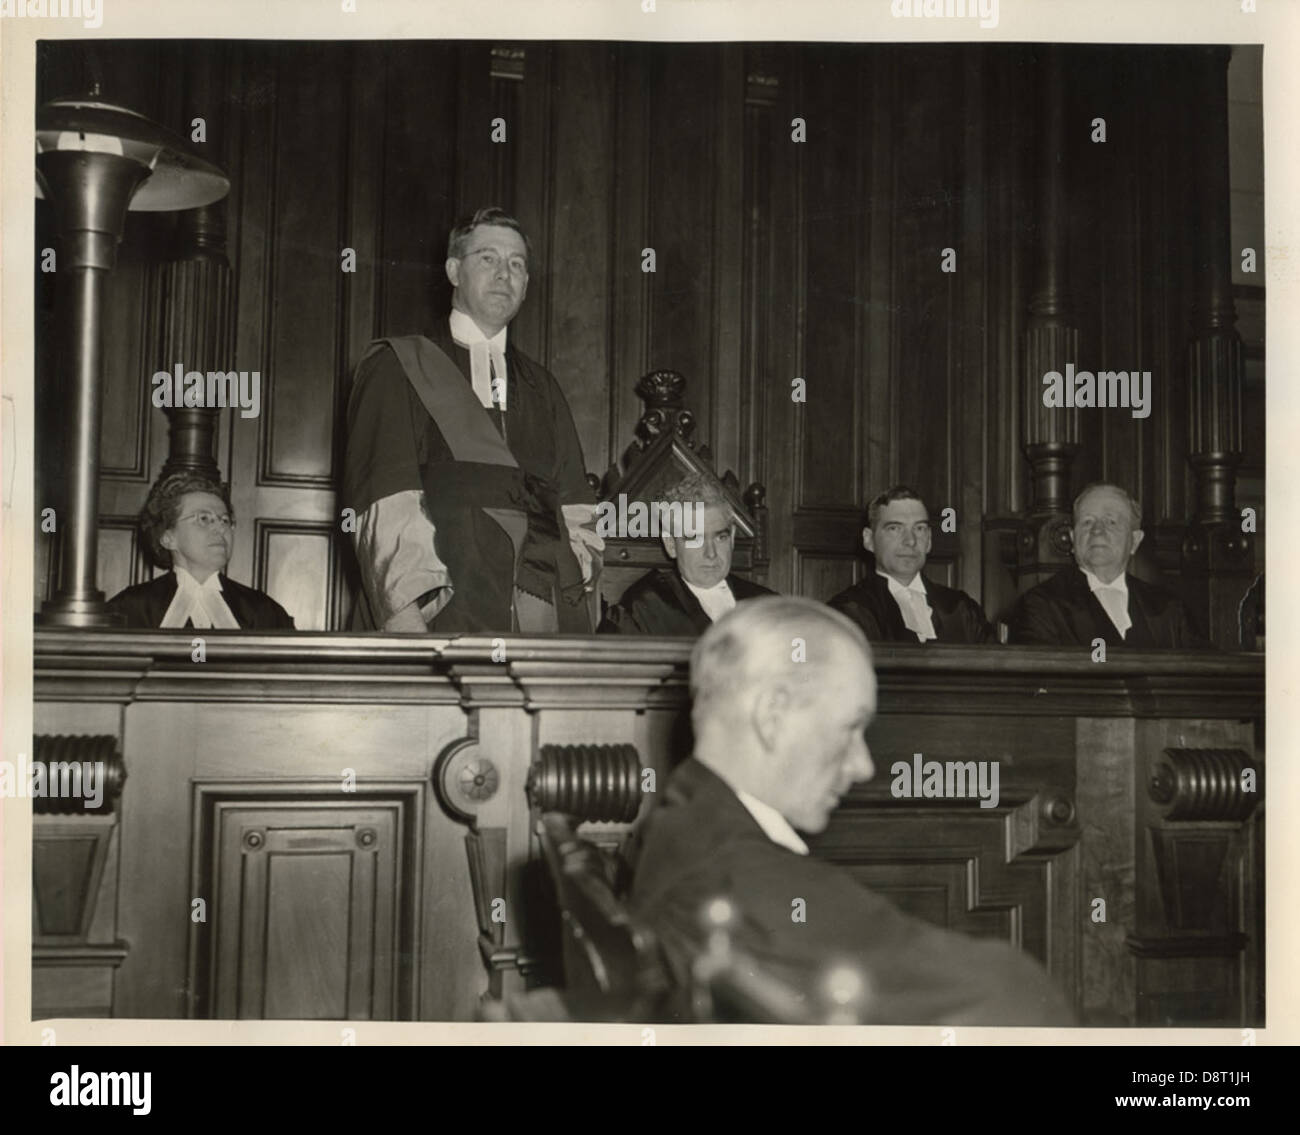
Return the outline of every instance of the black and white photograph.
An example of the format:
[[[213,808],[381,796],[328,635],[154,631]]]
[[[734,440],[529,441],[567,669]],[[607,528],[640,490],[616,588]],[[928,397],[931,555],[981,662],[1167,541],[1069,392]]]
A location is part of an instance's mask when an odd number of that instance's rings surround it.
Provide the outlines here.
[[[517,1027],[619,1025],[626,1045],[707,1026],[907,1027],[887,1043],[960,1044],[1048,1028],[1065,1043],[1113,1043],[1213,1029],[1237,1046],[1282,1026],[1265,976],[1276,923],[1265,881],[1295,865],[1266,854],[1266,308],[1280,237],[1265,215],[1266,130],[1271,46],[1254,33],[1124,35],[1096,15],[1096,38],[1025,36],[1010,2],[879,3],[874,38],[711,21],[689,39],[634,0],[614,30],[559,18],[546,38],[482,17],[470,38],[426,20],[376,36],[368,23],[147,36],[114,31],[114,0],[33,42],[33,131],[13,162],[34,161],[34,193],[5,206],[32,219],[5,255],[23,261],[25,355],[5,362],[6,848],[22,811],[24,866],[6,856],[6,938],[13,944],[14,890],[30,886],[30,970],[4,974],[10,1043],[104,1019],[144,1043],[181,1022],[281,1022],[345,1045],[381,1023]]]

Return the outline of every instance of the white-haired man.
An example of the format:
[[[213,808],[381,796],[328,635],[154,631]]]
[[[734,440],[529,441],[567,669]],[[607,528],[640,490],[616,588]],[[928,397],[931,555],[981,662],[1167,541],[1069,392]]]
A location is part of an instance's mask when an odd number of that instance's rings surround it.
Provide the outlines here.
[[[644,820],[629,907],[657,933],[673,968],[684,981],[691,956],[700,946],[699,912],[713,897],[727,896],[740,911],[737,945],[791,984],[809,991],[830,968],[845,963],[861,973],[869,990],[862,1021],[879,1024],[1062,1025],[1073,1021],[1061,995],[1038,964],[1002,943],[972,938],[914,919],[860,885],[846,869],[812,857],[798,832],[820,833],[851,784],[871,778],[875,769],[863,734],[876,709],[876,685],[868,643],[857,625],[839,612],[804,598],[772,597],[746,603],[711,627],[697,644],[690,661],[695,754],[674,772],[661,803]],[[805,918],[791,918],[798,899]]]
[[[1168,589],[1138,579],[1126,570],[1143,537],[1140,506],[1122,487],[1102,481],[1085,487],[1074,500],[1072,537],[1075,563],[1022,595],[1009,620],[1010,643],[1090,648],[1098,638],[1109,645],[1143,649],[1209,649],[1212,645],[1196,630],[1182,601]]]

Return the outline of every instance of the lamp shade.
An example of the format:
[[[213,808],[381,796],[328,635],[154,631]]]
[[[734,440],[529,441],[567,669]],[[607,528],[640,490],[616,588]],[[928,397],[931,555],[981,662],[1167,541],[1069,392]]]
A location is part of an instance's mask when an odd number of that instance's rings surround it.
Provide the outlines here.
[[[38,109],[36,119],[37,154],[64,150],[115,154],[135,161],[152,172],[131,197],[128,207],[130,211],[171,211],[195,208],[218,202],[229,191],[229,179],[218,167],[189,153],[183,140],[173,132],[134,111],[90,98],[55,99]],[[38,163],[37,198],[46,198]]]

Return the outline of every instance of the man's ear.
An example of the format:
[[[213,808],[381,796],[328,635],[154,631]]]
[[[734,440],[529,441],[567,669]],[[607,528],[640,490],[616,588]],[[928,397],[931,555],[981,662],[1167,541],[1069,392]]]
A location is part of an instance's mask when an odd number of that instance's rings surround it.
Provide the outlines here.
[[[864,549],[874,554],[874,540],[873,533],[870,527],[864,527],[862,531],[862,542]]]
[[[445,269],[447,277],[453,287],[459,287],[459,274],[460,258],[449,258],[445,262]]]
[[[1131,544],[1128,556],[1132,557],[1136,552],[1144,537],[1144,531],[1140,529],[1135,529],[1131,535]]]
[[[677,560],[677,551],[674,539],[671,535],[661,529],[660,538],[666,554],[671,560]]]
[[[751,711],[751,724],[765,751],[771,751],[778,747],[792,710],[792,692],[786,683],[776,678],[769,678],[759,686]]]

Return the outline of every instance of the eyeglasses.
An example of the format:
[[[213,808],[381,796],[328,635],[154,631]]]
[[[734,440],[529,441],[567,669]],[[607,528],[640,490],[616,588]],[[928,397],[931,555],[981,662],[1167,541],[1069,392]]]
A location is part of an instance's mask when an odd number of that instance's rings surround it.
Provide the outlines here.
[[[235,519],[226,513],[220,515],[208,510],[202,510],[179,517],[177,522],[192,520],[202,529],[207,530],[218,527],[224,531],[233,529],[235,525]]]

